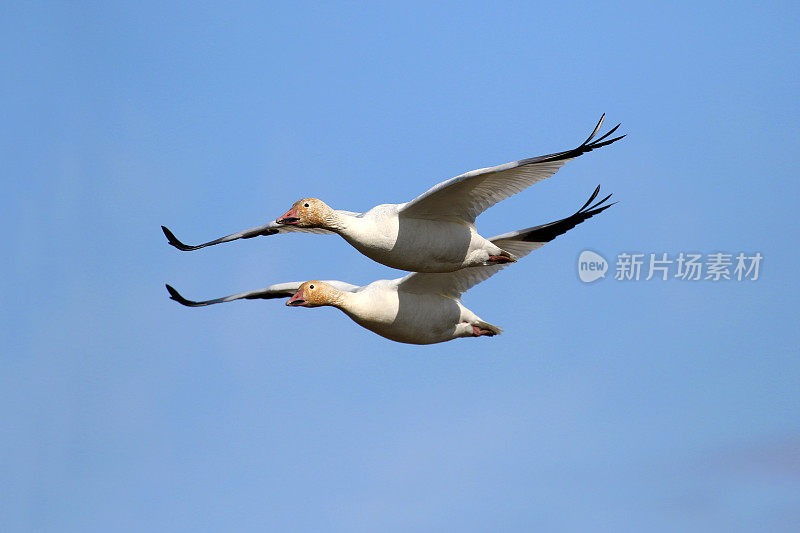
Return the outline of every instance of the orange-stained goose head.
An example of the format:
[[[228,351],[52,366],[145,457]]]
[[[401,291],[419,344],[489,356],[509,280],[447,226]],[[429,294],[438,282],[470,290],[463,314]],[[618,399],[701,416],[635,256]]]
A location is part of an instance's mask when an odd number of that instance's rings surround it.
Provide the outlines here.
[[[292,306],[315,307],[329,305],[336,306],[341,303],[341,291],[323,281],[313,280],[302,283],[296,292],[286,303],[287,306]]]
[[[301,227],[315,228],[324,227],[334,213],[334,210],[324,202],[315,198],[306,198],[297,201],[292,206],[290,210],[276,220],[277,224],[290,225]]]

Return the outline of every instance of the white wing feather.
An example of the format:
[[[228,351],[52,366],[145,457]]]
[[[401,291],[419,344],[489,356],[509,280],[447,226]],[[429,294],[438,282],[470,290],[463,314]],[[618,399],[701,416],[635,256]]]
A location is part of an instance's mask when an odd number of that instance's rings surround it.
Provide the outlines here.
[[[517,161],[497,166],[475,170],[447,180],[435,186],[415,199],[403,205],[399,210],[400,216],[437,220],[446,220],[473,223],[478,215],[495,204],[554,174],[567,162],[589,151],[612,143],[625,136],[603,141],[619,127],[618,125],[596,140],[592,141],[602,125],[605,115],[603,115],[588,139],[577,148],[557,153]]]

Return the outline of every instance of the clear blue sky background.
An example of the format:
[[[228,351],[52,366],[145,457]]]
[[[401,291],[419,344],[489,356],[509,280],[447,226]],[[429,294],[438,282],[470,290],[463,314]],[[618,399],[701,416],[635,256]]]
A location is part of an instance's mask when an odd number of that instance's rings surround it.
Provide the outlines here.
[[[2,356],[0,360],[0,520],[4,531],[794,531],[800,522],[800,359],[798,253],[798,6],[790,1],[746,7],[731,2],[535,4],[414,3],[386,5],[272,3],[18,3],[0,6],[3,209],[6,260],[2,264]],[[469,292],[464,302],[506,334],[424,347],[394,344],[360,328],[336,309],[290,309],[280,301],[238,302],[197,310],[170,302],[162,284],[169,281],[190,298],[210,298],[285,281],[332,277],[358,283],[402,275],[360,256],[338,237],[286,236],[248,240],[186,254],[168,246],[158,226],[164,224],[192,243],[274,220],[300,197],[316,196],[339,208],[360,211],[382,202],[404,202],[444,179],[469,170],[572,147],[584,138],[603,111],[629,135],[623,142],[573,161],[552,178],[493,208],[477,221],[487,236],[568,216],[599,183],[622,202]],[[612,258],[619,252],[761,252],[765,258],[758,282],[602,281],[586,286],[576,278],[576,256],[587,247]]]

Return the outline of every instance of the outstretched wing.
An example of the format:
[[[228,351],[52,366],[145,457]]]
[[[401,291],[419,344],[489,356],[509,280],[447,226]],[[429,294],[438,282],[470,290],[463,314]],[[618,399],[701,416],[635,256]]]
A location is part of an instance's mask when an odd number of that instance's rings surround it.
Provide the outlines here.
[[[489,168],[474,170],[438,184],[425,193],[400,208],[400,214],[407,217],[440,220],[453,220],[473,223],[478,215],[495,204],[556,173],[566,162],[592,150],[608,145],[624,137],[624,135],[605,140],[617,130],[619,124],[597,139],[593,140],[604,122],[604,114],[587,140],[576,148],[552,154],[521,160]]]
[[[303,282],[298,281],[272,285],[266,288],[262,289],[244,292],[211,300],[199,301],[194,301],[186,299],[171,286],[166,283],[166,287],[172,299],[183,305],[191,307],[197,307],[227,302],[240,299],[271,299],[289,297],[295,294]],[[361,287],[344,282],[333,280],[326,280],[325,282],[338,289],[344,291],[353,292]]]
[[[573,215],[557,221],[525,229],[498,235],[489,239],[501,249],[508,251],[518,259],[539,248],[561,235],[572,229],[579,224],[617,203],[605,203],[613,195],[609,194],[601,200],[591,205],[599,194],[600,186],[598,185],[586,203]]]
[[[187,245],[177,239],[173,233],[166,227],[162,225],[161,228],[168,240],[169,244],[182,251],[191,251],[206,247],[239,239],[247,239],[262,236],[267,236],[281,233],[302,232],[300,233],[332,234],[334,233],[328,230],[315,228],[302,228],[292,225],[284,225],[274,222],[235,233],[204,243],[197,245]]]
[[[488,239],[499,247],[513,254],[516,260],[523,257],[595,215],[615,204],[604,204],[612,196],[610,195],[590,206],[599,194],[599,185],[589,199],[578,211],[569,217],[553,222],[496,236]],[[409,292],[426,293],[431,292],[457,298],[473,286],[489,278],[508,264],[487,266],[469,267],[451,273],[412,273],[399,280],[399,287]]]

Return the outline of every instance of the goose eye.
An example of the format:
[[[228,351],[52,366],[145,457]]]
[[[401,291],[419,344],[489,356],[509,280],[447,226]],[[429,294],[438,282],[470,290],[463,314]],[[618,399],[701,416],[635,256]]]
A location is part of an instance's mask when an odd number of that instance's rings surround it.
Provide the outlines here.
[[[304,207],[308,208],[310,206],[308,205],[310,204],[306,203],[305,202]]]

